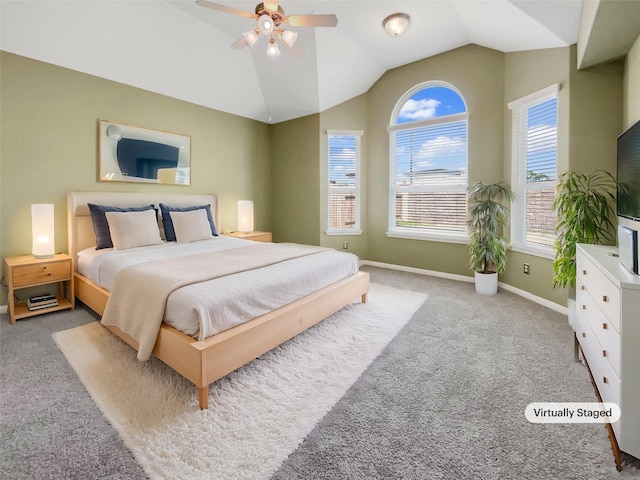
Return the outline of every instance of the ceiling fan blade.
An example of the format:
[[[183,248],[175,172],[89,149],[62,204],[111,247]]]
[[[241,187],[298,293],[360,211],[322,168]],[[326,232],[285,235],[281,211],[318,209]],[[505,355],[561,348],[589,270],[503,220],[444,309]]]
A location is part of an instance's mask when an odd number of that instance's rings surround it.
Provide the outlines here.
[[[257,14],[219,4],[207,1],[208,0],[196,0],[196,4],[200,6],[232,14],[249,18],[257,18]]]
[[[263,3],[264,8],[270,11],[278,12],[278,0],[265,0]]]
[[[291,26],[308,27],[334,27],[337,25],[338,21],[337,17],[332,14],[321,14],[319,15],[291,15],[284,18],[285,23]]]
[[[243,36],[241,36],[235,43],[231,45],[231,48],[238,49],[240,49],[248,45],[248,43],[245,37]]]

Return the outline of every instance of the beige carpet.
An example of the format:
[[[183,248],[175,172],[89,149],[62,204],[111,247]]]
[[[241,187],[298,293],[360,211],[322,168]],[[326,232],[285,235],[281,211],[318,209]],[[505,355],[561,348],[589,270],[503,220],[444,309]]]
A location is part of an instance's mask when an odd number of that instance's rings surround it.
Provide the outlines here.
[[[428,296],[424,294],[372,284],[368,304],[354,303],[273,351],[215,383],[209,390],[209,409],[203,412],[197,408],[197,394],[194,386],[159,361],[138,362],[134,351],[96,322],[54,334],[54,339],[101,410],[118,431],[149,478],[255,479],[268,478],[300,443],[407,322]]]

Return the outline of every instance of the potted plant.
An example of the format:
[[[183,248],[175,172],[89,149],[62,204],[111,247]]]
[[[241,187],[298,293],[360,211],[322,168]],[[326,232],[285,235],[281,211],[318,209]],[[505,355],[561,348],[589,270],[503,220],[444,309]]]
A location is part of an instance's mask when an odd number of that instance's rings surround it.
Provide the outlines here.
[[[498,274],[503,272],[506,268],[507,252],[510,247],[509,243],[501,237],[502,229],[509,217],[509,209],[501,202],[505,200],[512,200],[514,195],[509,185],[503,182],[491,184],[485,184],[478,182],[471,186],[468,191],[468,224],[470,232],[469,248],[470,260],[470,267],[474,272],[476,293],[490,295],[497,293],[498,283]]]
[[[614,238],[615,227],[610,218],[615,218],[614,206],[616,199],[617,181],[608,171],[596,170],[590,174],[583,174],[570,171],[560,175],[553,206],[557,213],[558,221],[556,228],[556,239],[554,243],[555,256],[553,264],[554,269],[553,286],[570,287],[569,298],[575,299],[576,263],[576,243],[599,244]]]

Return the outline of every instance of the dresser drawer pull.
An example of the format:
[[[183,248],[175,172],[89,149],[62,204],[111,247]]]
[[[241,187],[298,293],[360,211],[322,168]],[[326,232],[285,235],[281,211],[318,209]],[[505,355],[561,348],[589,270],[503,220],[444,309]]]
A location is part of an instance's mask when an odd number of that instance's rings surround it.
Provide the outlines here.
[[[582,332],[582,337],[585,338],[586,338],[587,334],[586,336],[586,332]]]
[[[602,298],[603,303],[604,302],[608,302],[609,300],[607,296],[605,294]]]
[[[606,350],[602,350],[602,356],[605,357],[607,356],[607,352]]]
[[[605,376],[603,376],[603,383],[608,384],[608,378]]]
[[[582,307],[583,310],[586,310],[587,308],[587,306],[583,304]]]
[[[586,289],[584,285],[581,285],[580,289],[581,287],[581,290],[585,290]]]
[[[607,323],[603,323],[602,326],[602,328],[606,330],[607,328],[608,330],[608,325]]]
[[[587,271],[585,270],[583,270],[582,273],[582,275],[587,275]]]

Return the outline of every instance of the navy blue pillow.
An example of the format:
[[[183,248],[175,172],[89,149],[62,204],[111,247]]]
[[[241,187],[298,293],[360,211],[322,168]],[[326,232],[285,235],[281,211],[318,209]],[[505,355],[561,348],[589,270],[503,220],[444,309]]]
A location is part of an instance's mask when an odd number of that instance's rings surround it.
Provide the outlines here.
[[[215,224],[211,213],[210,205],[206,205],[185,207],[173,207],[160,203],[160,207],[165,235],[166,241],[176,241],[176,236],[172,220],[171,219],[170,212],[183,212],[204,209],[206,212],[213,236],[218,236]]]
[[[134,207],[124,208],[87,203],[91,216],[96,239],[96,249],[112,248],[113,246],[109,227],[105,213],[108,212],[128,212],[137,211],[154,210],[154,204],[142,207]]]

